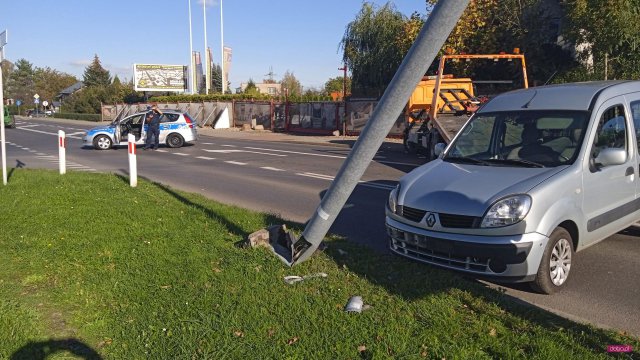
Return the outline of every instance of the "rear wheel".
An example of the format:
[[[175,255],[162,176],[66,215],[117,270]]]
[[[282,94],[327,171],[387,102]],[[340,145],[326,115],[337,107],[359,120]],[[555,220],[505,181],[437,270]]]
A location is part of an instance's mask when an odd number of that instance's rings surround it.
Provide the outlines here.
[[[112,141],[108,136],[104,135],[98,135],[98,136],[94,138],[93,143],[95,149],[102,150],[107,150],[111,148],[112,146]]]
[[[551,294],[557,292],[565,286],[569,277],[573,253],[573,241],[571,236],[566,229],[559,227],[554,230],[550,237],[539,267],[536,278],[531,284],[532,288],[537,291],[546,294]]]
[[[175,148],[182,147],[184,143],[184,140],[182,136],[176,133],[168,135],[166,142],[168,147],[173,148]]]

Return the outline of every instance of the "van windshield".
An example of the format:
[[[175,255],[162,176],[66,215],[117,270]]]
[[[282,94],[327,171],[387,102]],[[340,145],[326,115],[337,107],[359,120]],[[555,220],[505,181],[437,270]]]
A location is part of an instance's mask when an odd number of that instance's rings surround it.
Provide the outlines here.
[[[559,111],[555,110],[535,111],[526,111],[520,111],[485,113],[476,113],[469,123],[461,129],[458,136],[443,158],[443,161],[491,166],[552,167],[572,164],[577,157],[582,143],[589,117],[589,111]]]

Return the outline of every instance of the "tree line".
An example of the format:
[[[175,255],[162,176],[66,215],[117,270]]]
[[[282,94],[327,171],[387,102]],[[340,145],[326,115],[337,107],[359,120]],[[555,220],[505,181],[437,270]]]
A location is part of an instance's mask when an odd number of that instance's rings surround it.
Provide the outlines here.
[[[517,47],[526,57],[529,82],[532,86],[562,82],[616,79],[640,79],[640,4],[640,0],[480,0],[472,0],[445,43],[440,52],[479,54],[510,52]],[[328,79],[322,89],[304,89],[292,71],[287,70],[280,82],[282,90],[292,97],[326,96],[334,92],[341,93],[346,82],[347,93],[355,96],[374,97],[381,96],[438,0],[425,0],[425,14],[414,13],[408,16],[400,13],[391,1],[381,6],[365,1],[353,20],[346,25],[344,34],[338,45],[351,76],[344,80],[342,76]],[[13,63],[3,59],[4,97],[19,100],[27,107],[33,107],[33,95],[38,92],[41,100],[55,101],[60,91],[79,81],[75,76],[46,67],[35,67],[24,58]],[[132,103],[145,101],[145,94],[135,91],[133,80],[123,82],[103,68],[96,54],[93,61],[84,71],[83,78],[84,88],[64,100],[63,111],[77,113],[99,113],[101,104],[121,102]],[[451,64],[446,72],[462,77],[469,77],[475,80],[510,80],[516,83],[521,76],[518,67],[505,61],[474,61]],[[221,68],[215,64],[212,68],[211,93],[221,92]],[[258,94],[255,84],[251,78],[243,96]],[[437,67],[436,58],[425,75],[435,74]]]
[[[640,77],[640,23],[637,19],[640,14],[640,0],[554,0],[472,0],[441,50],[441,55],[446,50],[455,53],[479,54],[510,53],[516,47],[525,54],[529,78],[531,85],[576,81],[623,79],[636,79]],[[392,1],[380,6],[365,1],[355,19],[347,25],[339,47],[343,52],[343,61],[350,68],[355,95],[380,96],[392,78],[433,8],[438,0],[425,0],[426,15],[414,14],[407,16],[397,11]],[[506,80],[517,79],[517,69],[507,63],[473,62],[453,64],[450,68],[452,75],[470,77],[475,80]],[[428,75],[436,73],[437,59],[429,67]]]

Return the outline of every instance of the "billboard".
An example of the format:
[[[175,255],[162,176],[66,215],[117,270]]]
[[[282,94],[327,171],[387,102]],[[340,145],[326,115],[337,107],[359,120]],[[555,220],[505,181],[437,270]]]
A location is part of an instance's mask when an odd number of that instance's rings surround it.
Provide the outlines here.
[[[168,65],[146,64],[134,64],[134,84],[136,91],[168,91],[183,92],[187,90],[187,67],[182,65]]]

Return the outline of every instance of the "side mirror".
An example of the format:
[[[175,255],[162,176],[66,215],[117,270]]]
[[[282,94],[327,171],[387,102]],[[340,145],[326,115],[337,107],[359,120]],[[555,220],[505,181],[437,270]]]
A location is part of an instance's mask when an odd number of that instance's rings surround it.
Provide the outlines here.
[[[615,165],[620,165],[625,163],[627,158],[627,153],[625,149],[615,148],[606,148],[601,150],[597,156],[594,161],[597,166],[603,167]]]
[[[434,148],[434,154],[436,157],[440,157],[443,153],[446,147],[446,144],[442,143],[437,143]]]

